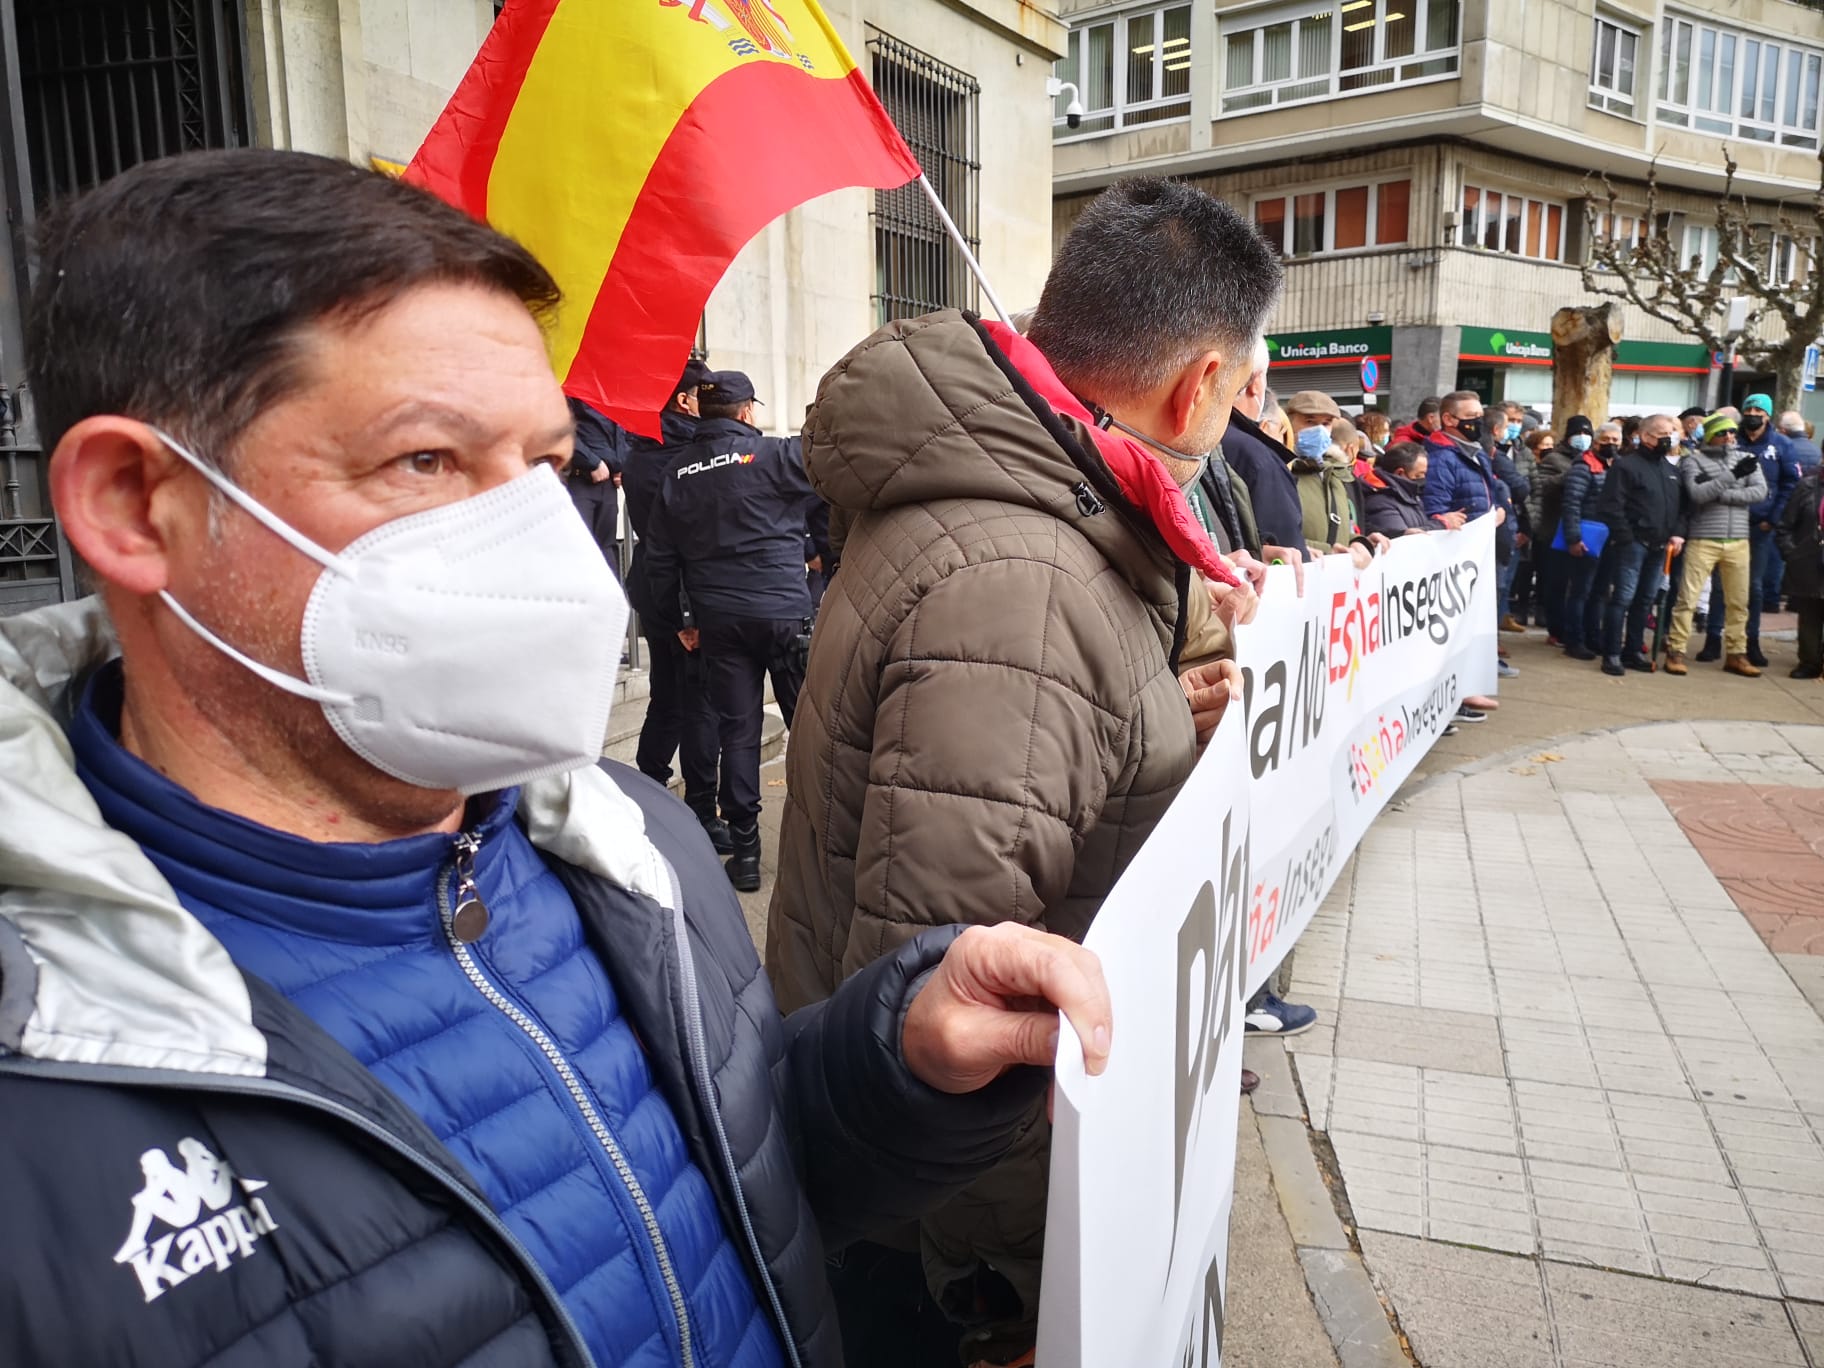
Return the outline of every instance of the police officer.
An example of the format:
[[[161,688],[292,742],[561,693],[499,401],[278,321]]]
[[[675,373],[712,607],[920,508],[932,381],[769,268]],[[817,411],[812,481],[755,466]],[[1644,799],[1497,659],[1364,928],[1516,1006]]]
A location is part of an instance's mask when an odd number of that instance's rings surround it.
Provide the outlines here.
[[[574,454],[567,470],[569,492],[579,513],[617,577],[621,574],[618,544],[618,503],[617,478],[623,473],[629,435],[613,421],[577,397],[568,400],[575,426]]]
[[[660,784],[669,783],[675,754],[684,780],[685,799],[721,855],[734,850],[727,825],[717,813],[718,731],[701,657],[685,651],[677,633],[685,625],[677,594],[657,600],[648,591],[645,563],[652,510],[672,456],[695,437],[700,386],[711,373],[701,360],[692,356],[661,415],[661,439],[627,433],[622,480],[629,523],[637,539],[627,583],[630,602],[639,616],[648,651],[650,694],[636,753],[637,768]]]
[[[688,597],[691,617],[677,634],[685,648],[703,654],[721,743],[720,809],[730,826],[734,849],[725,867],[736,889],[751,892],[760,888],[759,763],[764,681],[768,675],[789,728],[803,677],[803,653],[812,607],[806,581],[805,538],[807,514],[817,500],[803,469],[801,440],[765,437],[754,424],[756,393],[747,375],[732,371],[715,373],[699,391],[700,416],[693,442],[670,454],[663,483],[653,504],[644,566],[649,597],[657,603],[676,603],[681,589]]]

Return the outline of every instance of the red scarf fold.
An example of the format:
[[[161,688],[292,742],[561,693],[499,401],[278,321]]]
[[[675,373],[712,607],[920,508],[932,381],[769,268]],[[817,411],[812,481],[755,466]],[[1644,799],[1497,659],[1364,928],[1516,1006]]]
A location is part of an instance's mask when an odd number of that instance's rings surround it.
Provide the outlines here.
[[[1176,556],[1211,580],[1238,587],[1242,580],[1221,556],[1191,509],[1183,491],[1171,480],[1160,460],[1131,438],[1099,427],[1089,409],[1064,385],[1040,350],[1026,338],[1000,322],[984,322],[984,328],[1030,385],[1060,414],[1075,419],[1086,426],[1127,501],[1144,511]]]

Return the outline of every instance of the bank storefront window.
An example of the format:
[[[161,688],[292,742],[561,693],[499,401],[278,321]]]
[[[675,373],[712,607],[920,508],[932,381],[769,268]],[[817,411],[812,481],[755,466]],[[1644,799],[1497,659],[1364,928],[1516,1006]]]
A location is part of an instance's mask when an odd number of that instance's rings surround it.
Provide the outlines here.
[[[1302,0],[1221,17],[1223,86],[1220,113],[1242,114],[1270,107],[1427,81],[1455,75],[1459,62],[1460,0]]]
[[[1075,86],[1083,107],[1082,124],[1073,130],[1066,119],[1071,95],[1062,91],[1055,97],[1053,134],[1056,139],[1074,138],[1187,116],[1190,109],[1190,6],[1184,4],[1141,10],[1083,23],[1069,31],[1066,57],[1053,65],[1056,77]]]
[[[1817,50],[1667,13],[1661,25],[1657,118],[1670,125],[1795,148],[1819,148],[1820,83],[1824,76],[1824,55]]]
[[[1409,237],[1410,179],[1322,188],[1290,194],[1270,194],[1254,197],[1252,208],[1254,221],[1265,238],[1289,258],[1407,244]]]

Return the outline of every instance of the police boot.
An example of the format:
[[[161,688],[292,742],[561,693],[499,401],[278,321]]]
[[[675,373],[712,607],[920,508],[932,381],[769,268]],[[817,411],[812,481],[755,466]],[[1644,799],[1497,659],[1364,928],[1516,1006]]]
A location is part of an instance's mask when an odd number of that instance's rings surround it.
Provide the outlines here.
[[[740,892],[757,892],[761,886],[761,840],[758,822],[746,826],[731,825],[729,829],[732,840],[733,854],[725,863],[725,869],[733,887]]]
[[[1758,668],[1765,669],[1770,663],[1761,650],[1758,635],[1750,634],[1747,639],[1747,657],[1750,663]]]
[[[725,856],[734,853],[734,846],[728,824],[717,815],[713,796],[707,804],[696,801],[689,802],[694,814],[704,830],[717,854]]]

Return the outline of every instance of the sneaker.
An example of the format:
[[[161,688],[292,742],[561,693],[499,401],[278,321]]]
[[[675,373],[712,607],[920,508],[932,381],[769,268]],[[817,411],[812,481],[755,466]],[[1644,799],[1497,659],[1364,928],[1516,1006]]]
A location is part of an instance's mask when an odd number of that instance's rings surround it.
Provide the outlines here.
[[[1319,1018],[1316,1010],[1307,1006],[1287,1003],[1279,999],[1269,992],[1263,992],[1247,1010],[1245,1021],[1245,1033],[1287,1036],[1299,1034],[1314,1026]]]
[[[1597,654],[1581,645],[1569,645],[1564,648],[1565,654],[1568,658],[1579,661],[1590,661],[1598,658]]]
[[[1601,667],[1602,671],[1606,675],[1617,677],[1625,675],[1626,669],[1619,657],[1604,657]]]
[[[1453,722],[1479,724],[1487,721],[1487,714],[1465,707],[1459,709],[1453,718]]]
[[[1521,672],[1511,662],[1504,658],[1497,661],[1497,676],[1504,679],[1518,678]]]
[[[1553,647],[1561,647],[1563,643],[1560,638],[1548,631],[1547,640],[1547,645]]]
[[[1643,656],[1637,654],[1621,657],[1621,663],[1626,670],[1648,673],[1654,672],[1654,664]]]

